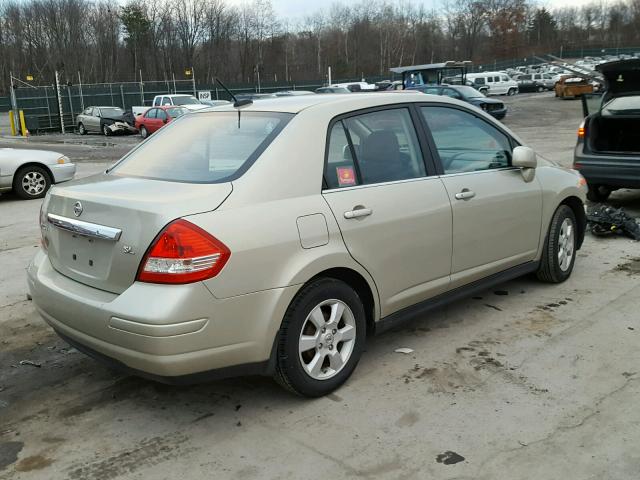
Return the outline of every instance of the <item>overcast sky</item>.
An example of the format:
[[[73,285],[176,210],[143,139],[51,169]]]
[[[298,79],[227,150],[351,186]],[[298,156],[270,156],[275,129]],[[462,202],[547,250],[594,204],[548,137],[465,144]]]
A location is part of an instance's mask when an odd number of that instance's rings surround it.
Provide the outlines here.
[[[337,0],[272,0],[275,11],[278,17],[294,19],[303,17],[316,11],[323,8],[327,8]],[[541,0],[539,3],[551,8],[566,6],[580,6],[591,2],[594,0]],[[415,0],[411,3],[422,3],[429,8],[436,8],[444,3],[444,0]],[[248,0],[226,0],[230,3],[235,4],[242,4]]]

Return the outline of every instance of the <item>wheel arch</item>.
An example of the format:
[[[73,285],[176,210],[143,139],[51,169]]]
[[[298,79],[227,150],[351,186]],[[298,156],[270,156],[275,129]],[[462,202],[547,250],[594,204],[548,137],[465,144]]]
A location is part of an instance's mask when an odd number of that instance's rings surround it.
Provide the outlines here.
[[[586,229],[587,221],[583,202],[578,197],[574,196],[570,196],[563,199],[559,205],[566,205],[571,208],[577,221],[578,233],[577,243],[576,248],[580,249],[584,240]]]
[[[317,274],[306,283],[310,283],[319,278],[331,278],[342,281],[355,290],[358,295],[362,300],[366,316],[367,330],[367,336],[373,334],[375,327],[377,306],[374,295],[374,289],[364,277],[359,273],[352,269],[344,267],[337,267],[322,271]]]
[[[17,175],[23,168],[32,166],[36,166],[42,168],[46,171],[49,176],[51,184],[55,183],[54,182],[54,177],[52,172],[50,168],[45,164],[40,162],[34,161],[30,161],[22,164],[17,167],[14,174],[13,181],[15,182]]]

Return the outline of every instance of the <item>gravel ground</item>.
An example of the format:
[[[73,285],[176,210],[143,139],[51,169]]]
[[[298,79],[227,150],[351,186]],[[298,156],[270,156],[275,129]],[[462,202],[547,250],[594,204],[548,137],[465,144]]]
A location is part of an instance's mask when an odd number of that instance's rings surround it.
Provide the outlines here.
[[[228,479],[335,478],[499,480],[504,479],[637,479],[640,471],[640,410],[635,407],[640,390],[640,317],[640,256],[637,243],[623,238],[597,239],[588,235],[572,276],[566,283],[551,287],[526,277],[436,311],[371,341],[352,379],[337,392],[322,399],[306,400],[290,396],[267,378],[241,378],[182,388],[166,386],[113,372],[67,346],[52,333],[27,302],[24,267],[38,246],[38,201],[23,202],[10,195],[0,196],[0,479],[84,479],[88,480],[202,478]],[[580,102],[556,100],[550,93],[504,98],[511,109],[505,123],[546,157],[569,166],[580,116]],[[57,149],[79,162],[78,177],[101,171],[135,143],[135,138],[114,140],[115,146],[48,144],[34,138],[25,143],[30,147]],[[640,216],[640,192],[615,193],[611,200]],[[393,353],[398,346],[414,349],[410,354]],[[0,146],[16,145],[16,141],[0,140]]]

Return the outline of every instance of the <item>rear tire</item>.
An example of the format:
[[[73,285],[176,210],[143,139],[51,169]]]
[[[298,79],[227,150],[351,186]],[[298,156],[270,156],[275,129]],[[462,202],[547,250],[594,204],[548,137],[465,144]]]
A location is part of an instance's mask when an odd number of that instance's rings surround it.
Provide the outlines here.
[[[41,198],[45,196],[51,185],[51,177],[48,171],[41,167],[35,166],[27,166],[20,169],[15,174],[13,182],[13,190],[19,198],[26,200]]]
[[[140,134],[143,139],[146,139],[149,135],[148,131],[145,126],[141,126],[140,130]]]
[[[508,96],[514,96],[516,93],[516,89],[514,88],[510,88],[508,91]]]
[[[577,238],[578,234],[576,218],[571,208],[566,205],[560,205],[554,213],[545,242],[543,249],[541,261],[538,271],[536,273],[539,280],[549,283],[560,283],[568,279],[572,272],[576,256]]]
[[[543,86],[539,85],[536,90],[538,90],[536,91],[540,93],[543,92],[545,90]]]
[[[612,190],[606,186],[594,184],[594,185],[589,184],[588,187],[589,187],[587,195],[588,200],[597,203],[606,201],[609,197],[612,192]]]
[[[306,286],[297,294],[286,312],[279,334],[277,346],[275,379],[286,389],[299,395],[310,397],[318,397],[328,394],[342,385],[354,371],[363,351],[366,339],[366,323],[364,307],[359,296],[352,288],[342,281],[330,278],[321,278]]]

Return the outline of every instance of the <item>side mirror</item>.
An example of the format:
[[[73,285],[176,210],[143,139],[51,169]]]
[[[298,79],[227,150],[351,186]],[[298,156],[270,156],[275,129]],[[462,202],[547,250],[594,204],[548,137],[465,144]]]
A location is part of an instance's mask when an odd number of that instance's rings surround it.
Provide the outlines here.
[[[535,151],[529,147],[519,146],[513,150],[512,157],[512,166],[520,168],[524,179],[527,182],[532,181],[535,175],[535,170],[537,166],[537,160]]]

